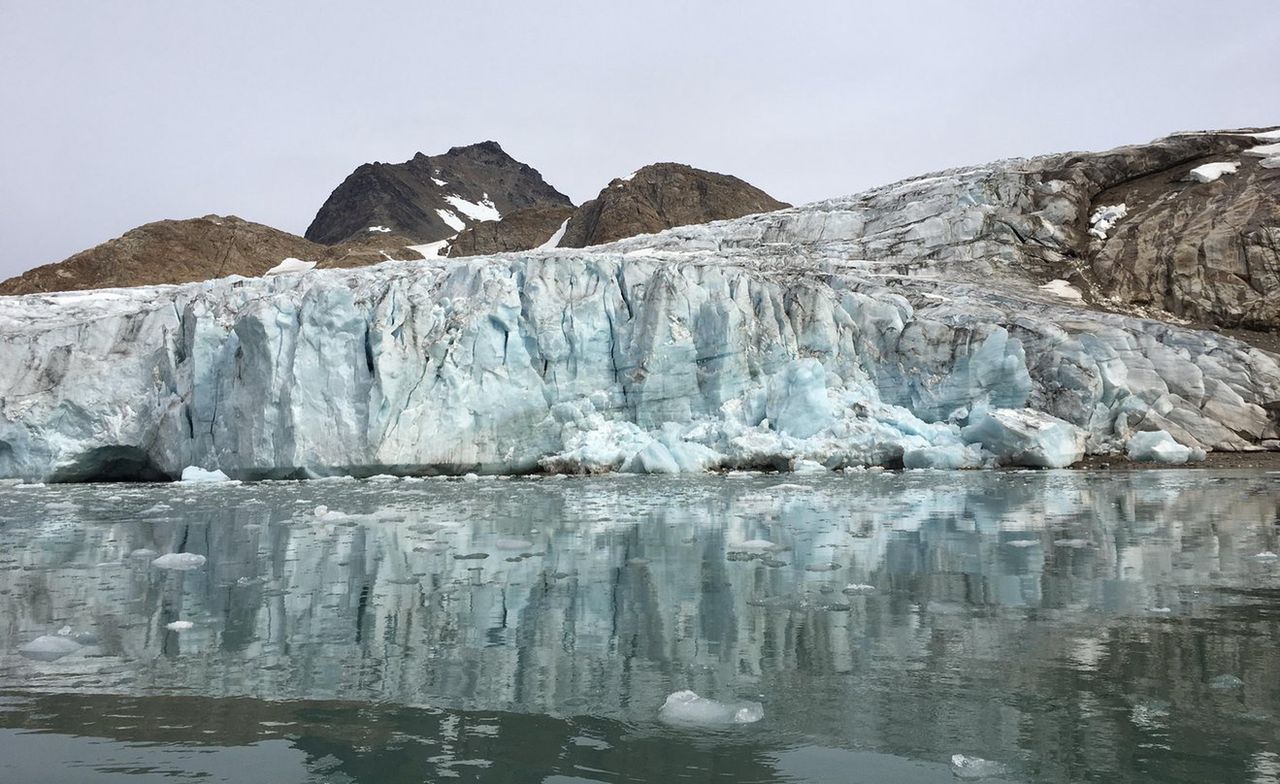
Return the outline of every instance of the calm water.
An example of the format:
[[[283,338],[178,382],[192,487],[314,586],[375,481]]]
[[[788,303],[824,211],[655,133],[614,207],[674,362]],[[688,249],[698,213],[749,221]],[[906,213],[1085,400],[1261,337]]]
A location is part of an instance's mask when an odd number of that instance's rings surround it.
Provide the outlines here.
[[[1129,473],[906,473],[813,478],[734,476],[689,479],[451,480],[123,486],[0,487],[0,781],[7,782],[545,782],[953,782],[953,753],[991,760],[991,782],[1280,782],[1280,560],[1280,474],[1185,471]],[[756,700],[766,713],[757,723],[723,727],[668,726],[657,719],[665,696],[682,688],[722,701]],[[156,568],[151,559],[173,551],[202,554],[208,562],[191,572]],[[61,637],[66,654],[53,659],[20,650],[41,635]],[[737,552],[748,540],[766,540],[778,550]]]

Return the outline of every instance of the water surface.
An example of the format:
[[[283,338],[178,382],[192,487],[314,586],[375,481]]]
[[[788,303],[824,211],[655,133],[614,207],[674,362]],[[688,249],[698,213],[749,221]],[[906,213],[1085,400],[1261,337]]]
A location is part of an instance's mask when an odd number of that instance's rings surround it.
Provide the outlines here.
[[[511,480],[0,487],[0,781],[529,782],[640,781],[951,782],[954,753],[992,761],[993,782],[1280,782],[1280,564],[1280,474],[1186,471],[1129,473],[1034,472],[866,473],[843,477],[741,476]],[[658,707],[679,688],[723,701],[756,700],[766,712],[757,723],[722,727],[669,726],[658,721]],[[84,643],[51,662],[20,650],[43,634]],[[158,569],[151,560],[173,551],[204,555],[208,561],[190,572]]]

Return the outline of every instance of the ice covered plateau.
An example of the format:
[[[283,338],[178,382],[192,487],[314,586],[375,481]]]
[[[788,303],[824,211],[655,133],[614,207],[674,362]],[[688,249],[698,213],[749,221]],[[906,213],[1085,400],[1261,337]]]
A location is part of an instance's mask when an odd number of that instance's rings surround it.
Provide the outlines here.
[[[1088,255],[1093,197],[1120,183],[1258,143],[1234,133],[1197,133],[1107,152],[1012,160],[917,178],[852,196],[738,219],[676,229],[588,249],[547,249],[458,260],[437,259],[193,284],[0,298],[0,477],[55,481],[125,478],[179,478],[190,465],[244,479],[380,473],[687,472],[732,468],[855,467],[873,465],[966,469],[1008,463],[1060,468],[1090,453],[1123,453],[1138,432],[1161,431],[1189,450],[1249,450],[1278,434],[1267,405],[1280,399],[1278,358],[1221,334],[1099,309],[1043,284],[1072,276]]]

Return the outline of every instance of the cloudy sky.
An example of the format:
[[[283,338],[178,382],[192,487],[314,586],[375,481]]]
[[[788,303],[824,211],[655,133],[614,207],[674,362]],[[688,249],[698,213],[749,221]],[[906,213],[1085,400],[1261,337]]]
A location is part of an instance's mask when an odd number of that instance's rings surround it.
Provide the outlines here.
[[[198,3],[163,0],[0,0],[0,278],[55,260],[155,219],[231,213],[301,234],[331,189],[362,161],[394,161],[491,138],[579,202],[592,196],[610,179],[653,161],[672,160],[741,176],[781,199],[798,203],[851,192],[929,170],[1013,156],[1145,141],[1175,130],[1280,123],[1280,2],[971,2],[720,1],[570,2],[238,0]]]

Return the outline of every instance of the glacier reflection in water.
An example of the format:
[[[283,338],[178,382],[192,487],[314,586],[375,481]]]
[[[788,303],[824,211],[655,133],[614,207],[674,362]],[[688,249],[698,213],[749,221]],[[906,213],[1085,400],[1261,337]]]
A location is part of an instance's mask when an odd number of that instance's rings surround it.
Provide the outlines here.
[[[952,753],[998,760],[1011,781],[1280,781],[1280,565],[1267,555],[1280,549],[1280,475],[1192,472],[865,473],[848,476],[385,481],[136,486],[0,487],[0,691],[0,752],[53,744],[42,759],[68,755],[81,767],[229,780],[296,780],[415,781],[453,774],[485,781],[659,780],[948,781]],[[766,718],[753,726],[705,734],[658,725],[657,708],[679,688],[718,699],[760,701]],[[199,755],[161,761],[183,744],[214,744],[241,755],[229,775]],[[152,560],[175,551],[204,555],[208,561],[191,570],[159,569]],[[80,735],[121,744],[108,764],[75,744]],[[30,644],[43,636],[76,640],[68,654],[36,655]],[[168,751],[137,751],[136,742],[177,744]]]

